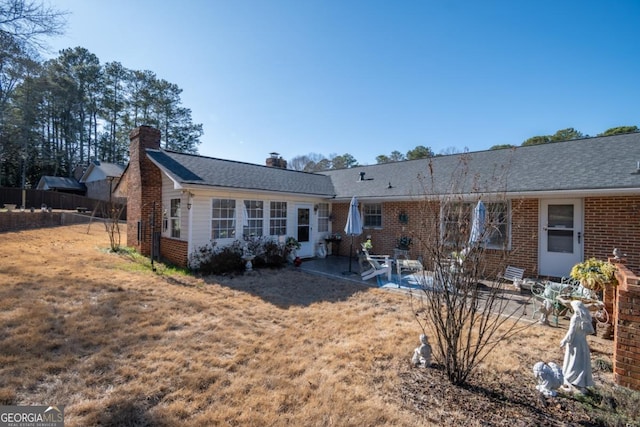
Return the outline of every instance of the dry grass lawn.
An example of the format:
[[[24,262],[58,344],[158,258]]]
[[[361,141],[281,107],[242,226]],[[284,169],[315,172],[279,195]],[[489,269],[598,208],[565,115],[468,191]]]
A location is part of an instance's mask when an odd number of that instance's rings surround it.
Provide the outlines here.
[[[531,368],[539,360],[562,362],[559,343],[565,329],[524,324],[524,332],[495,350],[468,388],[449,387],[438,367],[424,370],[408,366],[420,332],[406,294],[361,286],[343,281],[309,275],[292,267],[277,271],[259,271],[247,276],[198,278],[159,266],[156,274],[134,256],[108,253],[108,237],[102,225],[94,224],[0,234],[0,405],[19,404],[65,405],[66,426],[206,426],[217,425],[294,426],[537,425],[593,425],[595,418],[613,410],[603,399],[565,396],[550,400],[540,399],[535,391]],[[612,343],[594,336],[590,338],[595,366],[611,364]],[[600,387],[611,390],[611,372],[595,370]]]

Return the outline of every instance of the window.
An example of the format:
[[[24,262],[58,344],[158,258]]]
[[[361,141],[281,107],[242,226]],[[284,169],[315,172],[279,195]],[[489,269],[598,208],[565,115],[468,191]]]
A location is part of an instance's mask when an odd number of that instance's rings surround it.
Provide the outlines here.
[[[363,204],[363,216],[364,214],[363,223],[363,227],[376,227],[378,228],[382,226],[382,204]]]
[[[447,203],[443,208],[442,216],[443,220],[443,242],[448,245],[457,246],[464,246],[468,240],[471,226],[470,223],[471,219],[472,203]]]
[[[271,201],[270,204],[270,216],[269,231],[269,235],[274,236],[283,236],[287,234],[287,203],[283,202]]]
[[[170,217],[171,233],[171,237],[180,238],[180,234],[181,220],[180,222],[181,215],[181,211],[180,207],[181,205],[181,201],[178,197],[178,199],[171,199],[170,204]]]
[[[216,239],[233,238],[235,235],[235,210],[236,205],[235,200],[227,199],[213,199],[212,204],[212,239]]]
[[[246,236],[263,236],[263,219],[264,211],[263,207],[264,201],[246,200],[244,202],[244,208],[243,235]]]
[[[318,209],[317,213],[318,217],[318,232],[329,232],[329,203],[318,203]]]
[[[463,246],[467,244],[471,230],[474,203],[450,203],[443,207],[442,218],[443,241],[448,244]],[[486,247],[493,248],[502,248],[507,246],[509,241],[509,205],[507,201],[501,202],[484,202],[486,210],[483,239],[486,243]]]
[[[488,247],[504,248],[508,246],[509,242],[509,204],[506,202],[485,203],[486,209],[487,244]]]

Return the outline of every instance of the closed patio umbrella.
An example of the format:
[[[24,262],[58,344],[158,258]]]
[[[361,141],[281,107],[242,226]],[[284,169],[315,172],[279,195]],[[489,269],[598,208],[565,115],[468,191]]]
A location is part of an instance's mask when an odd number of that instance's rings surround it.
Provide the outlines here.
[[[349,258],[349,271],[344,274],[350,274],[352,271],[352,262],[353,240],[353,236],[356,236],[362,234],[362,223],[360,213],[358,209],[358,202],[356,197],[354,196],[351,200],[346,224],[344,230],[346,235],[351,236],[351,240]]]
[[[469,245],[472,246],[479,243],[483,243],[484,239],[484,229],[486,217],[486,209],[484,204],[480,199],[474,208],[472,218],[472,226],[470,235],[469,240]]]

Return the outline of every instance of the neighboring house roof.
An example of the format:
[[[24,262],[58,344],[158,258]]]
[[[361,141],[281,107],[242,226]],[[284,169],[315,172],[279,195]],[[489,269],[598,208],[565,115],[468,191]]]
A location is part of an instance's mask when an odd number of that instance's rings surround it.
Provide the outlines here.
[[[328,176],[285,169],[201,156],[162,150],[146,149],[147,156],[177,184],[182,187],[197,186],[205,186],[230,189],[292,193],[324,197],[333,197],[335,193],[331,180]]]
[[[84,192],[86,188],[83,184],[79,183],[75,178],[64,177],[46,176],[42,176],[37,186],[37,189],[42,190],[74,191],[80,192]]]
[[[331,178],[338,200],[353,197],[395,200],[429,194],[510,193],[534,193],[577,192],[610,193],[614,190],[621,191],[640,190],[640,174],[638,168],[640,157],[640,132],[606,137],[597,137],[509,149],[493,150],[434,157],[433,158],[365,166],[321,172]],[[360,172],[365,173],[364,180],[360,180]]]
[[[83,174],[79,181],[82,183],[103,180],[109,177],[119,178],[122,174],[124,170],[124,166],[116,164],[97,161],[92,161],[89,165]]]

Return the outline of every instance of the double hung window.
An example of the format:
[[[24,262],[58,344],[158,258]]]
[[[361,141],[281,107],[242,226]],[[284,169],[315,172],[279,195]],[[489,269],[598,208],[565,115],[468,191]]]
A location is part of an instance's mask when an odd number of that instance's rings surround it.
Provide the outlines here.
[[[218,239],[235,238],[235,233],[236,221],[235,217],[236,209],[236,202],[232,199],[212,199],[212,226],[211,239]]]

